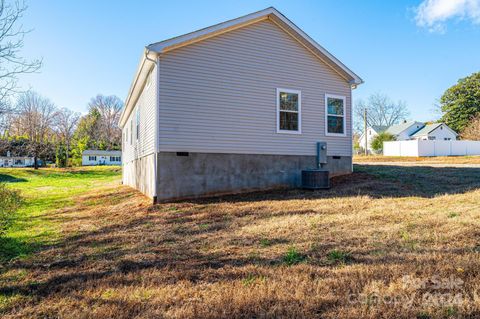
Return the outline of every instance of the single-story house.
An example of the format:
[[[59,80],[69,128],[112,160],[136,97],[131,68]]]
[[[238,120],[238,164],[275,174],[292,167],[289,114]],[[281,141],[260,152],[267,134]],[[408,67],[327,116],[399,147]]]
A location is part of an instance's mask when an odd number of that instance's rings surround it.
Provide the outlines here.
[[[457,133],[444,123],[434,123],[426,125],[416,132],[410,136],[410,139],[421,140],[456,140],[458,135]]]
[[[374,138],[384,131],[389,127],[387,126],[373,125],[369,127],[367,127],[366,134],[362,133],[359,139],[359,143],[360,147],[365,148],[365,137],[367,140],[367,148],[370,152],[372,150],[371,148],[371,144]]]
[[[444,123],[425,124],[421,122],[413,121],[408,122],[404,121],[401,123],[386,127],[388,126],[372,126],[367,128],[368,151],[373,151],[371,147],[371,143],[375,137],[382,132],[387,132],[394,136],[396,141],[402,141],[419,139],[426,140],[456,140],[458,134],[455,132]],[[365,147],[365,134],[362,133],[359,140],[360,147]]]
[[[121,165],[122,161],[122,151],[116,151],[94,150],[85,150],[82,154],[82,166],[108,165]]]
[[[30,167],[34,166],[34,159],[33,157],[23,156],[12,156],[6,155],[8,156],[0,156],[0,167]]]
[[[327,163],[325,167],[333,175],[352,173],[352,90],[364,81],[273,7],[266,9],[190,33],[146,46],[130,89],[119,122],[122,132],[122,153],[123,183],[136,188],[156,201],[198,197],[280,187],[296,187],[301,185],[301,170],[316,166],[316,142],[327,142]]]
[[[425,126],[425,124],[421,122],[413,121],[404,121],[401,123],[390,126],[386,129],[386,132],[394,136],[397,141],[408,140],[412,139],[411,138],[412,133],[413,134],[420,129]]]

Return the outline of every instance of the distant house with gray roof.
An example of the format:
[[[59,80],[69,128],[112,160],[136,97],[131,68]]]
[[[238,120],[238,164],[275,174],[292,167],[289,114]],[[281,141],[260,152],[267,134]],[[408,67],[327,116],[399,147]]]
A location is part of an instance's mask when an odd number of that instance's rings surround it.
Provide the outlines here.
[[[425,124],[421,122],[411,121],[403,121],[402,123],[393,125],[387,128],[386,132],[394,136],[396,140],[400,141],[405,140],[411,140],[410,136],[414,133],[420,129],[425,126]]]
[[[458,134],[449,127],[444,123],[435,123],[429,124],[424,126],[420,129],[410,136],[410,139],[421,140],[456,140],[458,135]]]
[[[371,145],[373,139],[388,128],[388,126],[382,126],[374,125],[367,128],[367,131],[366,136],[363,132],[359,139],[359,143],[362,148],[365,148],[365,137],[367,140],[368,150],[372,152]]]
[[[383,126],[372,126],[367,128],[367,150],[372,152],[371,143],[375,137],[382,132],[386,132],[394,136],[397,141],[412,140],[456,140],[458,134],[450,128],[444,123],[425,124],[421,122],[413,121],[403,121],[402,123],[396,124],[389,127]],[[359,141],[361,147],[365,148],[365,135],[362,134]]]

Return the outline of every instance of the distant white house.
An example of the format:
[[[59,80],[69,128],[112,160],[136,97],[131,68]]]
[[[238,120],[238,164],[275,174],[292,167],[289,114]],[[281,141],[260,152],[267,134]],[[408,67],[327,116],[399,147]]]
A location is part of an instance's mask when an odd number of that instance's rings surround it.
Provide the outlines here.
[[[403,121],[402,123],[393,125],[387,128],[386,132],[394,136],[397,141],[409,140],[411,139],[411,135],[413,134],[425,126],[425,124],[421,122],[411,121]]]
[[[458,135],[458,134],[445,124],[443,123],[435,123],[426,125],[422,128],[413,134],[410,139],[419,140],[456,140]]]
[[[7,156],[0,156],[0,167],[30,167],[34,165],[34,158],[32,157],[20,156],[10,156],[10,154],[7,154]]]
[[[367,128],[367,134],[362,133],[362,134],[359,139],[359,145],[363,148],[365,148],[365,137],[367,140],[367,149],[372,152],[371,145],[373,139],[388,128],[388,126],[372,126]]]
[[[115,151],[93,150],[85,150],[82,154],[82,166],[108,165],[121,165],[121,151]]]
[[[375,137],[382,132],[386,132],[394,136],[396,141],[419,140],[456,140],[457,136],[457,133],[443,123],[425,124],[420,122],[412,121],[409,122],[405,121],[401,123],[393,125],[389,127],[383,126],[372,126],[367,128],[367,133],[368,151],[372,152],[371,143]],[[361,134],[359,142],[361,147],[365,147],[365,134]]]

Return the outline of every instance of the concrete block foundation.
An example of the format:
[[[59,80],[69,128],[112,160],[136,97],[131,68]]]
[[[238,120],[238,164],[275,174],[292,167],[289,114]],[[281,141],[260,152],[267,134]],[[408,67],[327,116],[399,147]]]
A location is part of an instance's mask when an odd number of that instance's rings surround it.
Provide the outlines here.
[[[278,188],[295,188],[301,186],[301,170],[309,168],[315,168],[316,156],[272,155],[244,154],[229,154],[161,152],[157,154],[158,158],[157,164],[158,174],[157,183],[158,191],[157,200],[162,202],[173,200],[202,197]],[[328,164],[323,167],[330,171],[330,176],[344,175],[352,172],[352,156],[328,156]]]

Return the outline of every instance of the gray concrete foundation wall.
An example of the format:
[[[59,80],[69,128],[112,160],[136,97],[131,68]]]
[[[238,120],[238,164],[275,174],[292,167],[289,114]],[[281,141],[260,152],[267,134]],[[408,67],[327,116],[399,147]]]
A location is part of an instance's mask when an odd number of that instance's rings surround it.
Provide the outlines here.
[[[123,184],[133,187],[140,191],[148,197],[153,198],[154,194],[155,178],[155,156],[152,152],[152,154],[145,156],[123,164],[123,173],[122,171]]]
[[[224,194],[228,194],[259,190],[278,188],[293,188],[301,186],[301,170],[315,167],[315,156],[273,155],[239,154],[188,153],[188,156],[179,156],[174,152],[159,152],[158,157],[158,200],[162,201],[186,198],[194,198]],[[346,156],[328,156],[328,164],[324,167],[330,170],[331,176],[347,174],[352,173],[352,157]]]

